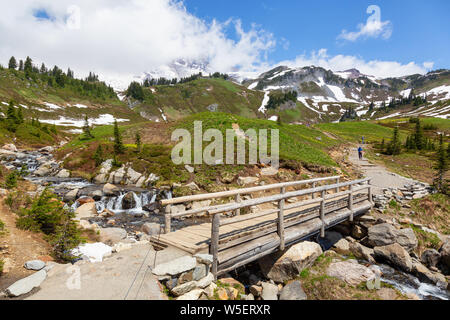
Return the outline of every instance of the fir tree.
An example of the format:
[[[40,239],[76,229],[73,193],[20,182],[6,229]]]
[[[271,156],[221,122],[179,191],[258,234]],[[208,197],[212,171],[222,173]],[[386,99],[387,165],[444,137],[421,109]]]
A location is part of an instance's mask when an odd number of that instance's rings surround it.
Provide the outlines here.
[[[16,69],[17,67],[17,62],[14,56],[12,56],[9,61],[8,66],[9,69]]]
[[[47,73],[47,69],[44,63],[43,62],[40,69],[40,73],[42,74],[46,74]]]
[[[96,150],[95,155],[94,153],[93,159],[95,160],[96,166],[97,167],[101,165],[103,163],[104,159],[103,150],[101,145],[99,145]]]
[[[24,65],[23,60],[20,60],[19,63],[19,71],[24,71]]]
[[[15,122],[17,121],[17,117],[16,112],[14,106],[14,102],[12,101],[11,100],[8,106],[6,114],[6,118],[7,120],[11,120]]]
[[[16,122],[17,124],[21,124],[24,123],[23,109],[22,106],[19,105],[19,106],[16,118]]]
[[[401,152],[401,143],[399,139],[399,130],[397,126],[394,130],[393,138],[391,142],[388,144],[387,148],[386,153],[390,155],[399,155]]]
[[[138,131],[137,133],[136,131],[135,140],[137,148],[137,152],[140,153],[141,151],[141,137]]]
[[[424,139],[423,132],[420,120],[418,120],[416,124],[415,132],[414,137],[414,142],[415,146],[418,150],[422,150],[424,147]]]
[[[116,155],[124,153],[125,149],[124,145],[123,145],[121,137],[120,132],[117,121],[115,118],[114,123],[114,152]]]
[[[31,76],[32,70],[33,69],[32,60],[30,57],[27,57],[24,65],[24,70],[25,74],[27,77]]]
[[[94,137],[91,132],[90,129],[89,123],[87,115],[85,115],[85,122],[83,128],[83,132],[84,134],[83,139],[87,140],[90,139],[94,138]]]
[[[446,194],[448,189],[447,183],[444,179],[445,174],[448,169],[447,155],[444,146],[443,140],[443,136],[441,133],[440,138],[440,140],[439,147],[437,155],[437,162],[435,166],[436,173],[436,177],[434,183],[435,188],[440,192],[444,194]]]

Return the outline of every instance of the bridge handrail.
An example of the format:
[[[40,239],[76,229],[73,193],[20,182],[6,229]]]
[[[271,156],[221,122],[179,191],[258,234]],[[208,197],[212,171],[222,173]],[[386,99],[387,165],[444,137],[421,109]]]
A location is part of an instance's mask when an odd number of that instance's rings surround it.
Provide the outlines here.
[[[181,197],[170,199],[160,200],[160,205],[164,206],[183,203],[187,202],[208,200],[212,199],[228,197],[239,195],[248,194],[264,191],[280,188],[285,188],[302,185],[332,180],[336,180],[338,182],[341,177],[339,176],[330,176],[332,177],[327,177],[311,179],[307,180],[302,180],[291,182],[281,183],[262,186],[232,190],[214,193],[194,195]]]

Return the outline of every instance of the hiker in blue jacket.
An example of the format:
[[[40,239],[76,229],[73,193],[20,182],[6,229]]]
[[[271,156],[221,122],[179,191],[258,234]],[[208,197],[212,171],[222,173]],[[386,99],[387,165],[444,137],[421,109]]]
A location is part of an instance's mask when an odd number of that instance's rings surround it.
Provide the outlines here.
[[[363,148],[360,146],[358,150],[359,158],[361,160],[363,160]]]

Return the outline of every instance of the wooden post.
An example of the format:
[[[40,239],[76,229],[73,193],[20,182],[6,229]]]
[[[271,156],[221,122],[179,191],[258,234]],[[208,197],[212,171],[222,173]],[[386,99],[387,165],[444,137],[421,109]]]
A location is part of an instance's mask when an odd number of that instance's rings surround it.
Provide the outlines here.
[[[350,217],[350,222],[353,222],[354,218],[353,209],[353,185],[350,185],[349,188],[350,192],[348,198],[348,208],[350,211],[351,212]]]
[[[317,183],[315,181],[312,186],[314,188],[316,188]],[[315,199],[315,193],[312,193],[312,199]]]
[[[368,198],[369,202],[373,205],[374,204],[373,199],[372,189],[371,184],[371,180],[369,180],[368,183],[368,185],[370,185],[368,189],[368,197],[369,199]]]
[[[211,240],[210,253],[213,257],[212,272],[214,276],[214,279],[217,280],[218,264],[218,249],[219,243],[220,221],[220,214],[215,214],[213,217],[212,221]]]
[[[325,221],[324,217],[325,207],[325,191],[322,191],[321,194],[322,200],[320,206],[320,218],[322,223],[321,230],[321,238],[324,238],[325,236]]]
[[[340,183],[340,179],[339,176],[336,180],[336,184],[339,184]],[[337,187],[335,192],[338,193],[339,193],[339,187]]]
[[[165,233],[167,234],[171,232],[171,213],[172,209],[171,205],[167,205],[165,209]]]
[[[278,205],[279,210],[278,217],[278,234],[280,238],[280,249],[281,251],[285,250],[285,245],[284,226],[284,213],[285,199],[280,199]],[[286,191],[284,187],[281,190],[281,194],[285,194]]]
[[[240,203],[241,201],[240,193],[239,195],[238,193],[235,197],[235,201],[236,203]],[[236,209],[235,211],[235,215],[238,216],[240,216],[241,211],[240,209]]]

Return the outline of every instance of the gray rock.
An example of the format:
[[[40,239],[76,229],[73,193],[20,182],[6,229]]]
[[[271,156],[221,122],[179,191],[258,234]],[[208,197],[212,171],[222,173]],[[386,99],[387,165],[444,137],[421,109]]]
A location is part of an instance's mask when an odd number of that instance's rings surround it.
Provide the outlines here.
[[[83,219],[92,218],[97,216],[97,212],[95,203],[93,202],[88,202],[90,203],[86,203],[76,209],[75,212],[76,215],[75,220],[79,220]]]
[[[213,261],[213,256],[208,254],[198,254],[194,256],[197,260],[197,262],[203,264],[208,265],[212,265]]]
[[[422,263],[428,267],[437,267],[438,264],[441,258],[441,255],[437,250],[433,249],[428,249],[424,251],[421,257],[421,259]]]
[[[94,177],[94,183],[99,184],[103,184],[107,182],[108,181],[108,177],[107,174],[102,173]]]
[[[158,265],[153,271],[153,275],[154,274],[158,276],[169,275],[174,276],[193,270],[196,266],[197,262],[195,258],[188,256],[186,256],[181,258],[171,261],[167,263]]]
[[[69,178],[70,176],[70,171],[66,169],[61,169],[63,170],[60,170],[56,176],[56,177],[61,178]]]
[[[445,242],[441,248],[440,250],[441,260],[443,264],[450,268],[450,236]]]
[[[5,290],[7,295],[13,297],[17,297],[29,293],[33,289],[40,286],[42,282],[46,279],[47,274],[45,270],[41,270],[31,275],[16,282]]]
[[[351,253],[350,248],[350,244],[346,239],[342,239],[335,243],[332,249],[336,252],[343,255],[348,255]]]
[[[374,247],[374,253],[376,260],[387,261],[391,265],[407,272],[412,272],[412,261],[410,256],[408,252],[401,246],[397,243],[395,243],[390,245],[381,247]]]
[[[185,169],[190,173],[194,173],[195,169],[192,167],[188,165],[185,165]]]
[[[303,242],[293,246],[287,250],[283,252],[272,254],[262,258],[258,262],[264,275],[269,279],[279,283],[289,280],[291,280],[298,276],[302,270],[311,266],[315,261],[323,252],[319,244],[312,242]]]
[[[203,289],[209,286],[214,280],[214,275],[211,273],[207,273],[209,274],[205,277],[197,281],[196,285],[198,285],[196,286]]]
[[[293,281],[286,285],[282,290],[280,296],[280,300],[307,300],[307,296],[303,290],[302,286],[300,282],[301,281]]]
[[[135,199],[134,196],[135,196],[134,192],[129,192],[123,197],[122,202],[122,209],[127,210],[129,210],[135,208],[137,204]]]
[[[238,180],[239,185],[248,185],[257,183],[259,180],[259,178],[255,177],[239,177]]]
[[[103,191],[101,190],[97,190],[93,191],[91,195],[94,200],[97,201],[101,200],[101,199],[103,196]]]
[[[110,183],[106,184],[105,184],[103,188],[103,192],[105,196],[112,196],[119,195],[120,191],[119,188],[112,184],[108,184]]]
[[[386,223],[382,224],[376,225],[368,229],[369,244],[374,247],[386,246],[395,243],[397,243],[403,247],[409,252],[413,251],[418,245],[418,241],[415,235],[413,230],[411,228],[399,230],[397,230],[393,225]]]
[[[201,265],[197,265],[193,271],[193,280],[196,281],[197,281],[203,278],[207,275],[209,271],[209,267],[203,264],[199,264]]]
[[[181,296],[188,293],[196,288],[196,282],[194,281],[190,281],[192,282],[185,283],[178,286],[172,289],[171,291],[176,297]]]
[[[64,198],[64,201],[67,202],[75,201],[77,198],[77,194],[78,196],[79,188],[72,190],[66,193],[63,198]]]
[[[413,262],[412,272],[418,277],[421,281],[433,284],[446,283],[447,283],[446,277],[443,275],[439,273],[435,272],[433,272],[427,268],[422,264],[419,262]]]
[[[159,235],[161,231],[161,225],[157,223],[145,223],[142,227],[142,232],[146,233],[148,235],[152,236]]]
[[[368,248],[356,242],[352,242],[351,244],[350,242],[350,250],[353,255],[357,258],[360,259],[365,260],[371,263],[375,263],[375,260],[373,256],[374,254],[374,250],[370,248]]]
[[[27,261],[24,265],[25,268],[29,270],[33,270],[37,271],[41,270],[46,266],[45,262],[44,262],[40,260],[33,260],[31,261]]]
[[[265,282],[263,282],[262,285],[262,289],[261,296],[262,300],[270,301],[277,300],[278,300],[278,291],[279,293],[278,287],[277,285]]]
[[[362,265],[348,261],[338,262],[330,264],[326,272],[328,276],[337,278],[349,284],[350,285],[355,286],[361,283],[375,278],[374,272],[368,268]]]
[[[197,290],[193,290],[177,298],[177,300],[194,301],[198,300],[201,295],[202,295],[203,291],[202,289],[195,289]]]

